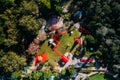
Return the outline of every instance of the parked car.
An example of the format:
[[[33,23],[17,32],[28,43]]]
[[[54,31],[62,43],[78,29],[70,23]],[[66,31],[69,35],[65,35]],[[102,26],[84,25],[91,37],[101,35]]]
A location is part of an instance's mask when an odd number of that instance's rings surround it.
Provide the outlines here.
[[[85,62],[80,62],[76,64],[75,63],[74,68],[82,68],[82,67]],[[90,62],[87,62],[84,67],[86,67],[90,66],[89,63]]]

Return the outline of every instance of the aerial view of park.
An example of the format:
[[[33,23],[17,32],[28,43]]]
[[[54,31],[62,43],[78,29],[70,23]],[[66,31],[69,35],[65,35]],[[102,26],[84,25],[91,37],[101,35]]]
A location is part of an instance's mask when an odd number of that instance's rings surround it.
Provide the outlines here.
[[[120,80],[120,0],[0,0],[0,80]]]

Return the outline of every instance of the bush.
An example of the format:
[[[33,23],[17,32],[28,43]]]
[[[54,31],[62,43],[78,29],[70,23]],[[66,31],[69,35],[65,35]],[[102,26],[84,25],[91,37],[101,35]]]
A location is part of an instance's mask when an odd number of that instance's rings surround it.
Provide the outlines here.
[[[91,35],[87,35],[86,38],[87,43],[90,44],[95,44],[95,40],[93,36]]]
[[[55,8],[58,14],[61,14],[62,12],[62,7],[57,5],[55,5]]]

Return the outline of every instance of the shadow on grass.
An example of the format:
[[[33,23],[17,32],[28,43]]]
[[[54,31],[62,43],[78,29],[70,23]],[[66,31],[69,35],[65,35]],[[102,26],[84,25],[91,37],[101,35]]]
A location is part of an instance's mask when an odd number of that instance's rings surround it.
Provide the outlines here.
[[[70,53],[77,45],[77,43],[75,41],[72,47],[71,46]]]

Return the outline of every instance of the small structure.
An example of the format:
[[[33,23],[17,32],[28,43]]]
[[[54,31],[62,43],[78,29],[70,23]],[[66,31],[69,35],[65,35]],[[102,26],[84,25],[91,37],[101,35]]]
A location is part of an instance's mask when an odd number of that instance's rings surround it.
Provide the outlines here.
[[[52,16],[50,23],[50,27],[48,29],[51,31],[57,30],[58,29],[62,27],[63,27],[63,18],[60,17],[59,19],[57,16]]]
[[[79,44],[79,45],[83,44],[83,40],[82,37],[78,37],[74,38],[75,43]]]
[[[37,54],[34,59],[33,64],[34,66],[35,64],[35,66],[41,62],[44,62],[48,60],[48,58],[45,52],[39,54]]]
[[[80,62],[76,64],[75,63],[74,68],[82,68],[82,67],[85,62]],[[89,62],[87,62],[84,67],[88,67],[89,66]]]
[[[51,45],[51,46],[55,46],[56,45],[53,39],[49,39],[48,42],[48,46]]]
[[[82,16],[82,11],[77,11],[75,14],[75,16],[79,18],[79,20]]]

